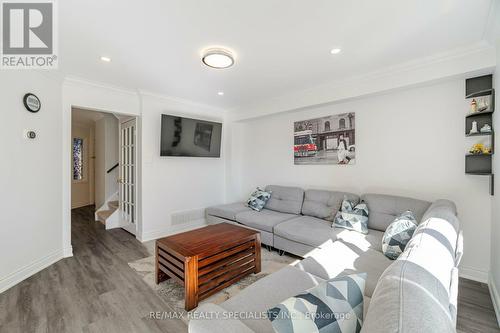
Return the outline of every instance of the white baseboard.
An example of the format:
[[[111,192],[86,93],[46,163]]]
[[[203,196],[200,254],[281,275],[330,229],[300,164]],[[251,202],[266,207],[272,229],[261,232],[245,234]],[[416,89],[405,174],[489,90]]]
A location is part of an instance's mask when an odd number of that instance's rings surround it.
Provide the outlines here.
[[[463,278],[487,284],[489,279],[488,272],[481,271],[469,268],[463,267],[459,267],[459,276]]]
[[[32,276],[33,275],[51,265],[63,258],[65,256],[62,249],[54,252],[44,257],[37,260],[13,273],[1,279],[0,280],[0,293],[2,293],[13,286]]]
[[[72,246],[70,246],[68,247],[63,249],[63,257],[65,258],[72,257],[73,255],[73,251]]]
[[[495,312],[498,326],[500,327],[500,295],[497,290],[496,285],[492,276],[490,272],[489,277],[489,282],[488,282],[490,294]]]
[[[161,238],[178,233],[195,229],[206,226],[207,224],[205,219],[198,220],[192,221],[191,222],[179,225],[171,226],[165,228],[144,232],[140,235],[137,236],[137,239],[142,242],[145,242]]]

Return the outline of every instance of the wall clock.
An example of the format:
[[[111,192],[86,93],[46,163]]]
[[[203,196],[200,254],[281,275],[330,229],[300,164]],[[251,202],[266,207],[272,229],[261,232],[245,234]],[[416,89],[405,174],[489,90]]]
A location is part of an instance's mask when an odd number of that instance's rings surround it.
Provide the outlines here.
[[[41,104],[39,98],[35,95],[31,93],[28,93],[24,95],[23,99],[23,103],[26,109],[31,112],[35,113],[39,111],[41,107]]]

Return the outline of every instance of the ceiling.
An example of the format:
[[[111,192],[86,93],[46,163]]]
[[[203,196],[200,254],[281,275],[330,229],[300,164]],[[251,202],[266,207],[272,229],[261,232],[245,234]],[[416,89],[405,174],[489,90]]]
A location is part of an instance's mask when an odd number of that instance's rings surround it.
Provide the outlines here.
[[[354,0],[350,1],[334,0],[260,0],[246,1],[224,0],[203,1],[187,0],[145,0],[139,1],[121,0],[66,0],[58,2],[59,12],[60,70],[65,74],[133,89],[139,89],[231,109],[334,81],[338,81],[443,52],[469,46],[483,39],[492,0]],[[227,46],[237,53],[236,64],[229,69],[217,70],[203,66],[200,57],[202,49],[215,45]],[[329,54],[333,47],[340,47],[343,51],[337,55]],[[100,56],[108,56],[113,60],[108,64],[101,61]],[[224,91],[224,96],[218,96],[217,91]]]
[[[72,110],[72,121],[74,124],[78,124],[88,126],[92,126],[96,123],[95,122],[104,117],[104,113],[74,108]]]

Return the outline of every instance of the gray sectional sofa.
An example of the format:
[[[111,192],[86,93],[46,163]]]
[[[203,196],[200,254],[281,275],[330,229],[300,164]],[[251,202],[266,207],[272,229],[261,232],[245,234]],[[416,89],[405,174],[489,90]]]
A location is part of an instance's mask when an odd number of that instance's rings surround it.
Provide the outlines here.
[[[289,266],[261,279],[222,304],[203,304],[196,311],[199,315],[189,322],[189,332],[273,332],[270,320],[258,316],[282,301],[324,281],[341,275],[365,272],[367,276],[364,301],[365,317],[362,332],[454,332],[457,312],[458,268],[462,251],[462,241],[455,205],[448,200],[439,200],[433,203],[409,198],[376,194],[359,195],[337,191],[305,190],[296,187],[267,186],[266,190],[272,191],[272,197],[261,212],[252,211],[243,202],[207,208],[206,215],[208,223],[234,223],[261,231],[262,243],[304,258],[293,266]],[[394,219],[406,210],[411,210],[420,224],[404,251],[396,261],[390,260],[382,252],[382,238],[385,230]],[[332,219],[345,196],[355,201],[364,200],[369,208],[369,233],[365,235],[352,231],[332,227]]]

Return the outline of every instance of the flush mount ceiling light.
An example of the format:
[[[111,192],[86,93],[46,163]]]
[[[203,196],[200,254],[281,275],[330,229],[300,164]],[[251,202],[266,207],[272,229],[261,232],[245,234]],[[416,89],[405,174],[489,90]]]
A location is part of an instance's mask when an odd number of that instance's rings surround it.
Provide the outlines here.
[[[224,94],[224,92],[223,91],[219,91],[217,94],[220,96],[223,96]]]
[[[341,50],[340,48],[335,48],[331,49],[330,53],[334,55],[338,54],[342,51]]]
[[[211,68],[222,69],[230,67],[234,64],[234,57],[231,51],[223,48],[211,48],[203,51],[202,62]]]
[[[101,61],[106,62],[111,62],[111,58],[105,56],[101,56],[100,59]]]

